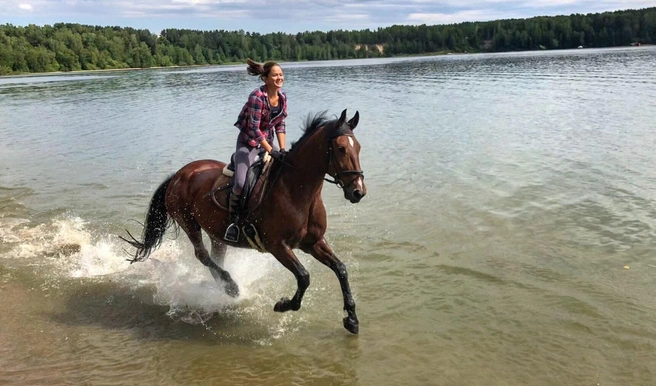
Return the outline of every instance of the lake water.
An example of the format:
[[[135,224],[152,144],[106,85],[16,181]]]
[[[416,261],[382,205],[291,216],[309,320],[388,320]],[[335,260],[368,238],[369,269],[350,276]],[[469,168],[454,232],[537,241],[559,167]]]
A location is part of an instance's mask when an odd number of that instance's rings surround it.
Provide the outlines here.
[[[306,116],[324,110],[336,116],[344,109],[362,116],[355,134],[362,145],[361,158],[369,194],[355,206],[330,184],[323,188],[329,223],[327,239],[347,265],[361,323],[359,336],[350,335],[342,326],[342,297],[335,274],[307,255],[297,252],[313,278],[300,312],[273,313],[275,301],[294,292],[296,281],[272,256],[246,250],[228,250],[226,266],[243,290],[240,298],[231,301],[195,257],[186,236],[169,233],[163,245],[144,263],[130,265],[119,235],[139,232],[151,195],[162,180],[192,159],[229,159],[237,132],[232,125],[249,92],[261,83],[237,66],[0,78],[0,384],[177,385],[653,385],[656,380],[656,130],[656,48],[641,48],[514,53],[283,64],[289,101],[288,139],[298,139]]]

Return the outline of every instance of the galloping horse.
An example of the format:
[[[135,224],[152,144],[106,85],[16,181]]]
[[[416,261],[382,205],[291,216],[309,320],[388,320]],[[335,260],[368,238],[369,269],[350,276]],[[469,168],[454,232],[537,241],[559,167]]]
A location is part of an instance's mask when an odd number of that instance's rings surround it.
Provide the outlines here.
[[[343,189],[344,197],[353,203],[357,203],[367,194],[359,159],[360,145],[352,132],[360,121],[358,112],[347,122],[345,109],[339,119],[328,120],[323,113],[308,118],[304,134],[292,147],[282,161],[275,160],[267,176],[268,190],[257,204],[248,209],[247,219],[259,232],[260,250],[269,252],[296,277],[297,291],[291,299],[283,298],[275,304],[274,311],[281,312],[300,309],[303,296],[310,283],[309,274],[294,254],[293,249],[300,249],[330,268],[336,275],[340,283],[346,316],[343,320],[344,328],[357,335],[359,326],[345,266],[337,257],[324,238],[327,224],[326,213],[321,194],[324,180],[337,184]],[[200,160],[189,163],[163,182],[154,193],[146,218],[141,241],[122,238],[136,248],[133,262],[143,261],[159,246],[168,227],[175,223],[184,230],[194,247],[196,256],[210,271],[216,280],[224,283],[226,294],[237,297],[240,289],[223,266],[227,245],[243,248],[253,248],[243,237],[237,243],[228,243],[222,238],[229,223],[229,212],[217,205],[212,193],[215,181],[220,177],[226,164],[215,160]],[[201,230],[205,231],[211,239],[211,256],[203,244]],[[327,173],[333,180],[324,179]]]

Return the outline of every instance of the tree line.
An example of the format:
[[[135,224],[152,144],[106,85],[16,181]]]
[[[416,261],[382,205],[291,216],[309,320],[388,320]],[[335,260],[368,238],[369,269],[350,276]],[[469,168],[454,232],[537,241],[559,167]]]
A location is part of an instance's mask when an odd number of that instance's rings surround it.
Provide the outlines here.
[[[277,33],[261,34],[242,31],[164,29],[158,36],[145,29],[60,23],[42,26],[32,25],[24,26],[0,25],[0,75],[42,72],[183,66],[243,62],[249,57],[255,60],[302,61],[400,56],[454,52],[485,52],[544,49],[563,49],[581,47],[609,47],[656,43],[656,7],[644,9],[550,17],[539,17],[444,25],[394,26],[376,29],[301,32],[296,34]]]

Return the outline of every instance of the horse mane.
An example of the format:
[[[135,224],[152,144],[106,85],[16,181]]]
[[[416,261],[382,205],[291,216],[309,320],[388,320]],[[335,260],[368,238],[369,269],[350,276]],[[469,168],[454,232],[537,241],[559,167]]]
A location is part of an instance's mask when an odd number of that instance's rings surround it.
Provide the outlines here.
[[[327,129],[331,131],[335,129],[336,123],[339,119],[330,119],[326,116],[328,111],[323,111],[318,113],[316,113],[313,117],[310,113],[306,119],[305,127],[303,129],[303,135],[295,142],[293,142],[290,151],[294,149],[295,147],[299,147],[310,137],[322,127],[327,127]]]

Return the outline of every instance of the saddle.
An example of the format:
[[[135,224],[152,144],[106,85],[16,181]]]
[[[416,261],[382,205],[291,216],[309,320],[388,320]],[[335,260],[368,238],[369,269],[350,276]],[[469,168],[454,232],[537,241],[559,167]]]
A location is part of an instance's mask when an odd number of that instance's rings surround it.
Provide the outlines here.
[[[247,211],[251,212],[259,206],[268,187],[267,178],[273,160],[267,152],[265,155],[251,165],[248,170],[242,194],[239,205],[240,218],[247,219],[242,214]],[[222,210],[229,211],[229,200],[233,184],[234,170],[230,169],[230,165],[226,165],[223,170],[222,174],[216,179],[210,192],[212,200]],[[235,164],[232,161],[231,165]]]

